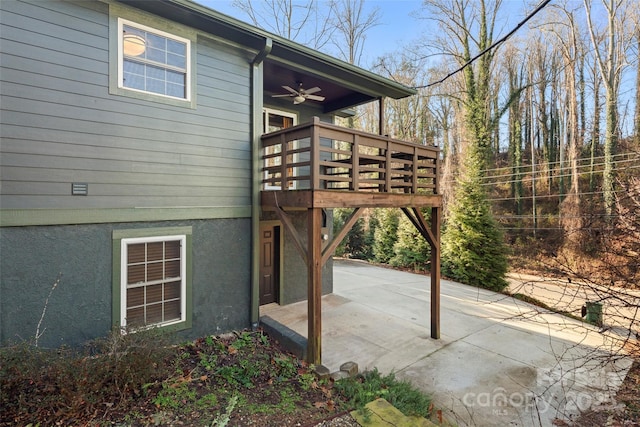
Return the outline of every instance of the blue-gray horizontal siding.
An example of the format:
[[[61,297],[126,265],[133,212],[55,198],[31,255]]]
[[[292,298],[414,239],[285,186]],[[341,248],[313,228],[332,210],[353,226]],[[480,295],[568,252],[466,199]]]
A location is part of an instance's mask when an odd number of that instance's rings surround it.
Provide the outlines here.
[[[196,86],[196,108],[177,107],[162,103],[109,94],[109,13],[107,4],[99,2],[69,1],[0,1],[0,65],[0,137],[0,206],[4,209],[77,209],[155,207],[245,207],[251,205],[250,120],[250,69],[244,52],[201,37],[192,44],[197,57],[193,82]],[[71,182],[89,183],[89,195],[80,197],[71,195]]]

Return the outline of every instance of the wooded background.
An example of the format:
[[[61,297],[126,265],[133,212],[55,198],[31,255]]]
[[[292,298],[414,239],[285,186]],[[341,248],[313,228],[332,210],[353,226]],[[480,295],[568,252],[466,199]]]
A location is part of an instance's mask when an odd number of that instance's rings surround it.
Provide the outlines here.
[[[505,16],[516,8],[512,2],[476,0],[425,0],[414,15],[424,22],[424,32],[394,52],[383,55],[368,69],[419,90],[417,96],[385,102],[385,132],[395,138],[442,147],[442,171],[440,191],[444,198],[443,273],[467,283],[499,289],[506,285],[501,279],[510,267],[567,273],[567,269],[611,284],[638,287],[640,248],[640,72],[640,7],[632,0],[561,0],[521,5],[521,24],[506,26]],[[369,31],[383,20],[380,9],[364,0],[297,1],[289,0],[234,0],[234,4],[253,24],[360,65]],[[397,213],[372,211],[357,225],[340,248],[337,254],[422,269],[428,260],[428,248]],[[378,103],[360,106],[356,116],[340,124],[378,133]],[[462,271],[490,269],[495,277],[471,277]],[[336,226],[346,214],[336,212]]]

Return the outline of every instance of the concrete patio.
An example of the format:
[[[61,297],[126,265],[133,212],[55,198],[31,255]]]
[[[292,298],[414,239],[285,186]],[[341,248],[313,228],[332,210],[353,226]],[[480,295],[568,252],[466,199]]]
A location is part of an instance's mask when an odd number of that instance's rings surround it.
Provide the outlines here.
[[[406,379],[433,396],[436,405],[450,421],[458,425],[489,426],[551,426],[555,418],[567,419],[581,410],[615,404],[615,392],[622,382],[631,363],[615,337],[601,333],[596,327],[546,311],[504,295],[444,280],[441,285],[441,340],[430,339],[429,310],[429,276],[371,266],[363,262],[336,260],[334,264],[334,293],[322,298],[322,362],[333,372],[345,361],[356,361],[362,370],[376,368],[384,373],[395,372],[398,378]],[[306,301],[286,306],[270,305],[261,307],[261,315],[267,315],[304,336],[307,332]]]

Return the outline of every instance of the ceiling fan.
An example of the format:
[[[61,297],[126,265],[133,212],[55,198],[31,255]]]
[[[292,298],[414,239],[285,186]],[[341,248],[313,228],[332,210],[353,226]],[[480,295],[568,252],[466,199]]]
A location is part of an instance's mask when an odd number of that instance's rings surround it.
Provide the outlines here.
[[[290,93],[284,94],[271,95],[274,97],[293,97],[293,103],[298,104],[302,103],[307,99],[318,101],[324,101],[325,97],[313,94],[322,90],[318,86],[308,89],[303,89],[302,82],[298,82],[298,91],[288,86],[281,86]]]

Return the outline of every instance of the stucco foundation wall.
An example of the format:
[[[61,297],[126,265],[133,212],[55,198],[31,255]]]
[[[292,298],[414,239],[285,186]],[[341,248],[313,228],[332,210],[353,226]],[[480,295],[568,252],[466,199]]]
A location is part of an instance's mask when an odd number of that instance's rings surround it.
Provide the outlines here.
[[[284,232],[284,244],[282,266],[282,289],[280,304],[284,305],[289,304],[307,299],[307,267],[304,262],[298,251],[291,235],[285,227]],[[293,223],[305,245],[307,244],[307,211],[292,211],[287,213],[291,216]],[[322,295],[333,293],[333,260],[329,258],[322,271]],[[332,236],[332,211],[328,210],[327,214],[328,232],[331,239]],[[277,218],[272,212],[264,212],[264,220]]]
[[[116,229],[132,229],[186,226],[192,226],[192,281],[193,303],[192,328],[178,333],[177,341],[247,327],[250,323],[250,218],[187,221],[24,227],[8,227],[0,229],[0,342],[3,346],[12,341],[33,339],[47,298],[55,281],[59,277],[59,283],[51,293],[40,329],[42,335],[38,343],[43,347],[78,346],[93,338],[104,336],[113,326],[112,314],[112,231]]]

